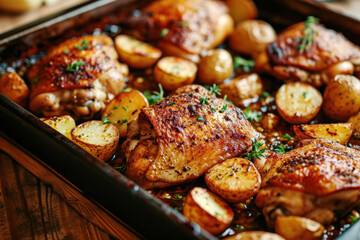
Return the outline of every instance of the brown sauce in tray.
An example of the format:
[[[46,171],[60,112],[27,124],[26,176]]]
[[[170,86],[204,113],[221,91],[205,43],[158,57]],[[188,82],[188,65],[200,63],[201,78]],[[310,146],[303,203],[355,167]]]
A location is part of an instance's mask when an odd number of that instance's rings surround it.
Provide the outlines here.
[[[65,39],[82,34],[106,34],[113,38],[123,32],[117,24],[122,20],[123,14],[116,14],[102,18],[100,21],[89,24],[79,32],[77,29],[70,31],[60,38],[49,40],[49,42],[38,44],[31,49],[18,49],[19,52],[3,51],[0,60],[0,76],[7,72],[16,72],[26,80],[26,73],[30,67],[46,54],[46,50],[53,45],[59,43]],[[260,120],[268,113],[272,113],[277,114],[274,96],[276,91],[282,83],[269,76],[262,76],[266,92],[268,92],[269,96],[261,96],[248,104],[249,110],[258,112],[259,116],[259,122],[253,121],[252,123],[255,129],[262,134],[260,140],[264,142],[269,150],[274,150],[278,145],[282,145],[286,151],[290,150],[295,146],[297,141],[291,129],[291,125],[281,119],[276,128],[270,131],[264,129]],[[260,209],[255,206],[253,197],[245,202],[232,205],[235,216],[230,228],[223,232],[220,237],[232,235],[235,233],[247,230],[267,230],[265,220]],[[149,192],[177,211],[182,212],[184,201],[188,192],[195,186],[207,187],[202,176],[196,181],[180,186],[163,189],[150,190]],[[130,74],[127,80],[127,87],[140,90],[141,92],[158,90],[157,83],[153,80],[151,68],[144,71],[130,69]],[[322,239],[334,239],[351,226],[352,222],[350,215],[348,215],[328,227]],[[320,112],[316,118],[310,123],[328,122],[327,118]],[[287,140],[282,137],[286,134],[292,136],[294,140]],[[114,166],[118,166],[122,164],[109,161],[109,165]],[[232,76],[238,76],[244,72],[236,72]],[[226,48],[226,43],[220,47]],[[353,212],[350,214],[357,214],[359,213]],[[244,112],[247,109],[243,108]],[[352,147],[359,147],[355,145]],[[115,155],[113,159],[117,158]]]

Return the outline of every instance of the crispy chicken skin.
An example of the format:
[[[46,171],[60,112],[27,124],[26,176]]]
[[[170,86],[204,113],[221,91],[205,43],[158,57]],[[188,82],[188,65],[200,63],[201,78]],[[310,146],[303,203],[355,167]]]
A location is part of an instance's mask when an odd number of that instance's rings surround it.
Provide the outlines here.
[[[97,36],[88,36],[71,39],[66,41],[50,50],[46,56],[38,63],[31,68],[28,73],[28,78],[31,84],[30,103],[29,107],[32,112],[48,117],[58,115],[69,114],[78,119],[89,119],[104,108],[107,101],[112,99],[115,95],[121,91],[125,83],[125,78],[128,73],[127,65],[121,64],[117,61],[117,54],[113,46],[113,41],[109,37],[102,35]]]
[[[170,97],[148,108],[144,108],[137,121],[130,123],[127,139],[123,145],[124,153],[131,151],[127,156],[127,162],[126,175],[145,188],[164,187],[175,185],[197,178],[214,165],[230,158],[237,156],[249,148],[258,134],[244,116],[240,109],[227,103],[223,99],[209,98],[209,104],[200,104],[201,95],[197,93],[187,93]],[[225,111],[220,111],[226,103],[228,107]]]
[[[314,29],[317,33],[311,37],[315,41],[304,51],[299,50],[299,46],[301,42],[301,38],[305,36],[305,22],[293,25],[280,34],[274,42],[269,44],[264,52],[257,57],[256,62],[256,69],[263,71],[268,72],[276,77],[285,81],[300,81],[307,82],[317,87],[328,83],[336,74],[353,74],[354,70],[354,65],[351,61],[357,61],[360,56],[360,49],[349,41],[341,34],[326,28],[319,24],[314,23]]]
[[[218,1],[196,0],[160,0],[152,3],[140,12],[136,12],[124,20],[123,24],[124,28],[131,29],[130,33],[140,39],[154,41],[159,41],[159,45],[167,55],[173,55],[186,58],[198,62],[201,51],[215,47],[225,40],[228,35],[233,31],[233,20],[227,13],[227,8],[225,4]]]
[[[300,142],[297,148],[285,154],[281,154],[272,155],[267,161],[262,169],[262,187],[256,198],[256,205],[262,208],[269,226],[273,227],[277,216],[282,215],[294,215],[303,216],[319,222],[325,225],[329,224],[338,217],[344,215],[355,206],[360,205],[360,152],[354,149],[329,141],[316,139],[318,140],[304,140]]]

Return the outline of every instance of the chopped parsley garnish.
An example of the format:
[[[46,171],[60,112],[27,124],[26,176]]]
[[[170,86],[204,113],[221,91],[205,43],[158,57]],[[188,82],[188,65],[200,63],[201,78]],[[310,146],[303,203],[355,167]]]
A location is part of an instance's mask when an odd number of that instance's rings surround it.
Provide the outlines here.
[[[115,167],[116,171],[117,170],[124,174],[126,171],[126,165],[121,165],[123,166]]]
[[[200,100],[200,104],[204,105],[205,104],[209,104],[208,99],[204,97],[201,97]]]
[[[168,34],[169,30],[166,28],[162,29],[162,31],[160,33],[160,37],[164,37]]]
[[[243,112],[246,118],[251,122],[255,120],[257,122],[261,121],[260,120],[261,114],[259,114],[259,113],[255,111],[251,111],[248,106],[246,110],[246,111]]]
[[[351,220],[351,223],[350,224],[352,225],[359,220],[357,219],[359,218],[354,217],[356,216],[351,215],[349,216]]]
[[[68,54],[71,52],[69,50],[65,50],[61,53]]]
[[[105,115],[102,120],[103,125],[104,124],[108,124],[113,123],[107,119],[107,115]]]
[[[126,119],[122,119],[122,124],[127,123],[128,123],[128,120]]]
[[[240,225],[236,225],[235,228],[235,230],[240,231],[244,231],[245,228],[244,227]]]
[[[70,65],[69,64],[66,68],[67,71],[72,72],[78,71],[80,66],[84,66],[85,64],[85,62],[81,61],[76,61],[72,62]]]
[[[260,147],[264,145],[265,144],[257,141],[259,140],[255,139],[254,144],[252,147],[252,151],[247,154],[244,158],[249,159],[247,160],[251,160],[255,158],[260,159],[260,157],[264,157],[263,153],[265,152],[265,148],[259,150]]]
[[[197,117],[197,121],[204,121],[204,118],[203,118],[199,116]]]
[[[123,106],[121,106],[123,110],[127,111],[127,109]]]
[[[238,56],[234,57],[234,68],[237,69],[241,68],[244,72],[249,72],[251,68],[253,68],[255,65],[255,63],[253,59],[248,60]]]
[[[221,95],[221,89],[215,84],[212,85],[214,86],[208,86],[210,85],[205,86],[210,92],[215,98],[216,96],[217,95]]]
[[[38,83],[40,79],[37,77],[35,79],[34,77],[33,83],[36,84]]]
[[[283,135],[282,138],[288,140],[293,140],[293,138],[287,133]]]
[[[81,45],[76,45],[75,48],[81,51],[82,50],[87,49],[89,46],[89,42],[85,40],[82,40],[81,43]]]
[[[209,108],[213,111],[216,111],[216,108],[213,107]]]
[[[183,198],[184,197],[180,194],[175,194],[174,198],[175,196],[175,199],[179,200]]]
[[[266,98],[270,96],[270,93],[266,91],[263,91],[260,97],[262,98]]]
[[[189,25],[189,23],[185,21],[183,21],[182,23],[181,21],[181,26],[184,27],[188,27]]]
[[[284,150],[283,146],[280,145],[276,146],[273,150],[273,151],[281,153],[286,153],[285,148]]]
[[[175,102],[171,102],[167,103],[167,106],[171,106],[175,104]]]
[[[314,41],[314,35],[317,35],[317,32],[314,27],[314,24],[319,23],[319,19],[312,16],[308,16],[306,21],[305,22],[305,26],[304,30],[305,36],[304,36],[300,38],[300,42],[298,46],[298,50],[301,52],[307,51]]]
[[[146,97],[148,101],[150,106],[163,99],[164,98],[163,96],[164,94],[163,89],[161,84],[157,85],[159,86],[159,92],[153,92],[153,94],[150,93],[150,91],[146,91],[144,92],[144,96]]]
[[[227,103],[226,105],[223,105],[221,109],[218,111],[221,113],[225,112],[228,108],[228,107]]]
[[[128,92],[132,90],[131,88],[125,88],[120,91],[122,92]]]
[[[119,108],[120,107],[116,106],[112,109],[115,110]]]

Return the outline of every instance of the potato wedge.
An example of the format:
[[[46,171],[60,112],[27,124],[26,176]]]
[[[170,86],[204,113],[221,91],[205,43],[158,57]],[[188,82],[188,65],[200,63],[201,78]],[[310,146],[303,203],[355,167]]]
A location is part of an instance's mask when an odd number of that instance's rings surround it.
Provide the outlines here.
[[[263,21],[259,20],[246,20],[237,24],[234,32],[230,35],[229,42],[230,47],[237,52],[244,54],[249,55],[255,58],[263,51],[264,51],[267,45],[275,40],[277,36],[275,31],[271,25]]]
[[[258,13],[256,6],[252,0],[226,0],[226,3],[229,9],[231,17],[233,18],[236,23],[240,22],[247,19],[253,19],[257,17]]]
[[[277,110],[281,117],[287,122],[295,124],[306,123],[312,120],[316,116],[320,109],[323,101],[321,93],[317,89],[310,85],[306,83],[298,82],[290,82],[292,83],[287,83],[281,86],[277,92],[275,101],[276,101]]]
[[[25,82],[24,81],[17,73],[10,72],[3,75],[0,79],[0,93],[2,94],[14,102],[23,107],[25,107],[27,104],[29,93],[29,89]]]
[[[98,158],[103,161],[107,161],[112,157],[116,150],[119,140],[119,131],[114,125],[110,124],[105,124],[101,121],[94,120],[92,121],[85,122],[75,127],[71,132],[71,136],[73,141],[81,147],[90,153]]]
[[[211,85],[216,84],[220,84],[226,79],[230,77],[233,71],[233,62],[231,54],[227,51],[223,49],[217,49],[212,51],[205,57],[201,58],[200,62],[198,66],[198,77],[201,83]]]
[[[274,233],[267,232],[261,231],[248,231],[240,233],[239,233],[229,237],[228,237],[223,240],[285,240],[284,238]]]
[[[129,123],[137,118],[140,112],[139,110],[145,107],[150,106],[145,96],[140,92],[136,90],[130,90],[132,91],[124,92],[120,93],[113,98],[106,106],[102,115],[102,119],[106,118],[106,120],[110,122],[116,126],[119,131],[119,137],[125,137],[126,135],[128,123]]]
[[[275,228],[275,232],[283,237],[288,240],[316,240],[321,238],[325,229],[321,224],[312,220],[305,218],[297,216],[280,216],[276,218]]]
[[[262,94],[264,87],[261,79],[258,74],[254,73],[252,74],[248,74],[240,76],[234,79],[227,83],[219,85],[222,95],[227,95],[227,99],[233,102],[234,105],[242,107],[245,107],[244,99],[245,100],[254,98],[254,101],[256,101],[255,97],[256,98]]]
[[[349,119],[349,117],[359,112],[360,108],[360,80],[354,76],[348,75],[337,75],[333,80],[329,82],[325,89],[324,94],[324,100],[323,109],[325,114],[332,119],[340,121],[345,121]]]
[[[133,37],[125,35],[120,35],[115,38],[115,47],[118,53],[120,60],[126,63],[131,67],[141,69],[150,67],[158,61],[162,54],[161,50],[146,43],[138,40]]]
[[[176,57],[164,57],[157,63],[154,69],[154,75],[155,79],[158,83],[162,84],[163,88],[167,90],[174,90],[178,88],[192,83],[195,79],[197,70],[197,66],[194,63],[184,59]]]
[[[73,130],[76,126],[75,120],[70,116],[68,115],[62,115],[64,116],[59,116],[47,118],[40,118],[40,120],[41,120],[59,132],[65,136],[70,139],[72,139],[71,134],[72,128]]]
[[[200,187],[194,187],[189,193],[186,198],[185,203],[183,210],[183,214],[187,219],[196,223],[204,229],[210,233],[214,234],[218,234],[225,230],[230,224],[234,216],[234,214],[230,206],[219,197],[208,190]]]
[[[261,177],[259,173],[253,163],[246,159],[242,158],[233,158],[216,165],[207,171],[205,175],[205,179],[206,183],[210,190],[217,194],[221,197],[227,201],[234,203],[244,201],[255,195],[259,191],[261,184]]]
[[[353,131],[353,127],[351,123],[337,123],[333,124],[324,124],[302,125],[296,125],[292,127],[297,137],[304,139],[314,139],[318,138],[321,139],[325,139],[336,142],[342,144],[346,144],[351,136]]]
[[[349,118],[348,123],[352,123],[353,127],[353,134],[352,136],[356,139],[360,140],[360,113],[357,114]]]

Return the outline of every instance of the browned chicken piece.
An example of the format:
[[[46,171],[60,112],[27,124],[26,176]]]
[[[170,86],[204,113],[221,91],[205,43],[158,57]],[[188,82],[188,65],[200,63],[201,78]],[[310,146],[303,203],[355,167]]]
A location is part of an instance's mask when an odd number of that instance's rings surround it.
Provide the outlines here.
[[[262,187],[256,198],[256,205],[262,209],[269,226],[273,228],[277,216],[286,216],[291,215],[302,216],[316,221],[324,225],[327,225],[334,221],[337,217],[341,217],[354,207],[360,204],[360,151],[329,141],[317,139],[317,140],[302,140],[295,149],[285,154],[277,154],[268,158],[262,170]]]
[[[353,74],[354,70],[354,62],[359,61],[360,53],[360,49],[349,41],[341,34],[326,28],[318,23],[313,23],[313,27],[315,34],[309,37],[314,41],[310,44],[305,45],[305,49],[298,49],[305,36],[305,22],[293,25],[280,34],[278,36],[275,42],[269,44],[264,52],[262,52],[256,60],[256,69],[267,72],[284,81],[299,81],[306,82],[318,87],[328,83],[336,74]]]
[[[97,36],[88,36],[71,39],[66,41],[49,51],[47,55],[38,63],[32,67],[28,73],[28,78],[31,84],[30,103],[29,107],[32,112],[47,117],[69,114],[76,119],[88,119],[93,118],[95,114],[100,112],[104,109],[106,102],[110,100],[121,91],[125,83],[125,78],[128,74],[128,67],[124,64],[120,64],[117,60],[117,53],[113,46],[113,41],[109,37],[102,35]]]
[[[233,31],[234,25],[233,21],[228,12],[226,5],[219,1],[197,0],[160,0],[152,3],[140,12],[136,12],[124,20],[123,24],[124,28],[130,29],[131,34],[143,40],[159,41],[159,45],[163,50],[166,55],[172,55],[189,59],[195,62],[199,62],[199,55],[203,50],[210,49],[218,45],[225,40],[228,35]]]
[[[240,109],[227,103],[222,99],[208,98],[208,104],[201,104],[200,100],[202,96],[198,93],[187,93],[170,97],[148,108],[143,108],[138,120],[131,122],[129,126],[127,138],[123,145],[123,151],[126,155],[127,162],[126,175],[135,181],[141,186],[146,189],[158,187],[165,187],[175,185],[195,179],[216,164],[228,159],[239,155],[251,147],[258,134],[244,116]]]

